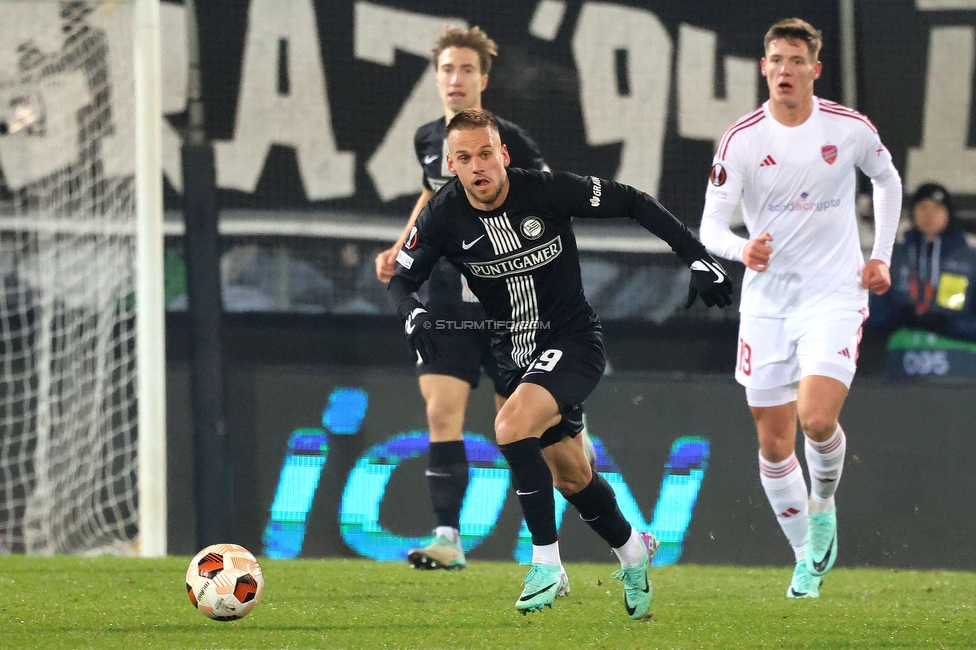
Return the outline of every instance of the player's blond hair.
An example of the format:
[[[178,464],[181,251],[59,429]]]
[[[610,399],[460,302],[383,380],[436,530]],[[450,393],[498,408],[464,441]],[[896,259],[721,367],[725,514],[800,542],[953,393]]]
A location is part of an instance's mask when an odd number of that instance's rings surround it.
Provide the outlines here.
[[[491,113],[485,110],[476,108],[468,108],[460,111],[451,119],[446,128],[446,134],[450,134],[453,131],[486,128],[493,129],[497,134],[499,130],[497,121]]]
[[[812,57],[813,62],[817,62],[823,42],[822,32],[814,27],[809,23],[799,18],[787,18],[772,25],[767,32],[764,39],[764,51],[768,49],[770,44],[773,40],[782,39],[789,41],[800,41],[805,42]]]
[[[432,50],[434,67],[437,67],[440,54],[445,50],[451,47],[466,48],[473,50],[478,54],[481,74],[489,74],[492,63],[492,57],[497,56],[497,44],[482,30],[477,26],[466,29],[454,26],[448,26],[437,39]]]

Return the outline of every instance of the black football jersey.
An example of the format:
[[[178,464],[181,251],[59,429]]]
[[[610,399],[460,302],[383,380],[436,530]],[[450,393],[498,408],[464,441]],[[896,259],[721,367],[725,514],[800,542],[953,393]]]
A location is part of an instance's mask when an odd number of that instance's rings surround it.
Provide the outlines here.
[[[503,206],[491,211],[476,210],[469,202],[459,179],[453,178],[434,196],[418,217],[416,230],[401,249],[397,259],[396,274],[419,285],[426,281],[437,261],[443,256],[466,277],[469,286],[486,310],[494,336],[495,356],[501,361],[523,368],[553,337],[600,328],[599,319],[584,297],[577,246],[572,225],[572,217],[632,217],[671,245],[676,251],[705,250],[685,226],[648,196],[629,186],[598,178],[509,168],[510,188]],[[432,319],[442,318],[431,308]]]
[[[484,319],[484,314],[474,295],[464,287],[460,274],[449,263],[441,262],[432,273],[428,287],[429,307],[448,319]],[[436,192],[453,177],[447,167],[446,119],[442,117],[420,127],[415,133],[415,147],[417,158],[423,170],[423,187]],[[520,126],[496,116],[502,141],[509,151],[512,167],[544,170],[548,169],[537,144]]]
[[[436,192],[453,177],[447,167],[446,119],[443,117],[423,125],[416,131],[414,140],[416,155],[423,170],[423,187]],[[514,123],[494,116],[498,123],[501,141],[507,147],[511,160],[511,167],[544,170],[548,169],[538,146],[532,138],[520,127]]]

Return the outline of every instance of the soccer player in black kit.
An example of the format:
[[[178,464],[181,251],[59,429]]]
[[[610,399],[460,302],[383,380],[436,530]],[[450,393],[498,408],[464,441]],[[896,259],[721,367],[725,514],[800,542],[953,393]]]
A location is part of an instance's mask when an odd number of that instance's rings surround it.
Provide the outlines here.
[[[622,564],[613,577],[624,582],[624,603],[630,617],[637,620],[649,614],[652,595],[648,572],[650,561],[645,543],[619,511],[612,488],[587,462],[580,435],[582,405],[603,374],[605,359],[599,319],[584,297],[572,217],[629,217],[665,241],[692,270],[687,307],[700,295],[706,306],[726,306],[732,303],[732,284],[724,270],[690,231],[653,198],[629,186],[593,177],[507,168],[510,159],[492,115],[477,108],[459,111],[447,126],[449,170],[456,175],[429,202],[397,256],[396,273],[389,283],[411,347],[427,362],[436,360],[441,345],[451,337],[440,333],[445,321],[415,296],[440,258],[444,257],[462,273],[486,310],[492,330],[492,350],[501,372],[500,393],[505,399],[495,419],[496,441],[509,466],[533,545],[532,564],[515,607],[524,614],[551,605],[570,588],[560,559],[554,513],[553,485],[578,511],[582,519],[610,545]]]
[[[423,569],[464,569],[466,562],[460,532],[460,516],[469,478],[469,467],[463,440],[465,412],[470,391],[478,386],[483,368],[493,381],[498,376],[491,356],[489,334],[486,330],[466,329],[444,341],[440,355],[430,363],[421,363],[418,368],[420,390],[425,401],[430,439],[429,461],[426,476],[436,523],[433,540],[426,548],[411,549],[406,559],[413,567]],[[456,112],[466,108],[481,108],[481,95],[486,86],[493,56],[497,54],[496,44],[478,27],[467,28],[449,27],[437,38],[432,52],[436,73],[436,80],[445,115],[420,127],[415,134],[415,152],[423,171],[422,190],[401,237],[394,245],[376,256],[377,278],[386,283],[393,274],[395,258],[414,225],[417,216],[438,189],[453,177],[447,168],[446,125]],[[433,269],[428,286],[429,305],[440,317],[458,322],[481,323],[487,318],[483,308],[455,268],[444,260]],[[497,118],[501,135],[508,147],[513,167],[548,169],[536,143],[516,124]],[[496,385],[496,406],[501,403]]]

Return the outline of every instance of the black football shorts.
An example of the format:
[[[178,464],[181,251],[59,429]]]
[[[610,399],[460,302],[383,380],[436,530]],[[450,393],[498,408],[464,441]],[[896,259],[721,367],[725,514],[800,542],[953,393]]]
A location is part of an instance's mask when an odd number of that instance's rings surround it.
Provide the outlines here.
[[[491,352],[490,334],[483,330],[461,330],[437,336],[435,340],[437,355],[431,363],[418,365],[418,375],[433,374],[451,376],[469,383],[473,389],[478,387],[483,370],[494,383],[496,392],[499,392],[500,382],[496,362]]]
[[[561,422],[547,430],[540,439],[541,446],[545,447],[560,441],[565,437],[575,437],[583,428],[583,403],[599,383],[606,366],[606,359],[601,330],[592,330],[554,339],[536,354],[527,367],[503,371],[502,380],[505,392],[498,392],[505,397],[510,396],[520,383],[533,383],[541,386],[554,396],[563,418]]]

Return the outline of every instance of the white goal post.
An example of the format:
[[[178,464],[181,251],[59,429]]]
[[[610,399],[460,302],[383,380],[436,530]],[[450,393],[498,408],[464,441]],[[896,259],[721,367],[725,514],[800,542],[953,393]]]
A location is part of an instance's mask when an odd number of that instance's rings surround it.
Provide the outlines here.
[[[136,129],[137,245],[137,294],[145,298],[137,316],[137,377],[139,410],[138,425],[139,437],[138,468],[140,555],[144,557],[163,557],[167,551],[167,536],[165,382],[165,330],[162,165],[161,160],[162,104],[161,37],[159,0],[135,0],[134,23],[134,50]]]
[[[158,557],[166,554],[165,334],[164,329],[159,0],[0,0],[0,274],[4,283],[0,296],[0,550],[38,554],[125,554]]]

